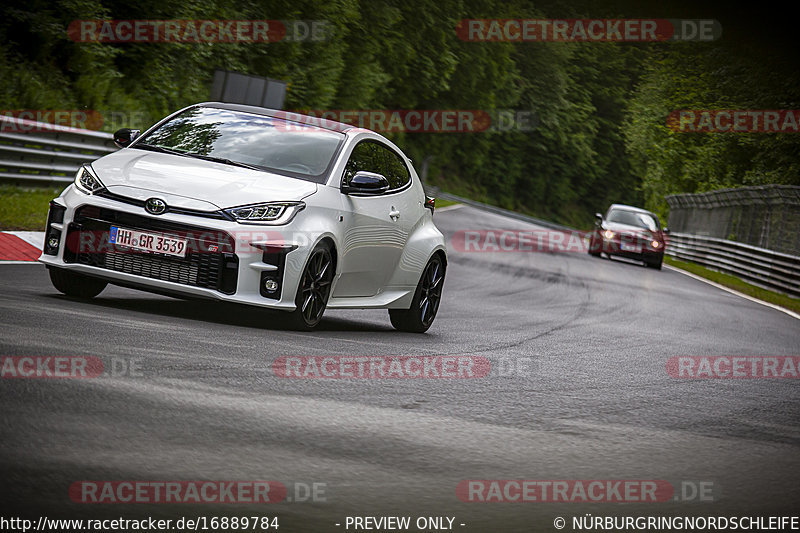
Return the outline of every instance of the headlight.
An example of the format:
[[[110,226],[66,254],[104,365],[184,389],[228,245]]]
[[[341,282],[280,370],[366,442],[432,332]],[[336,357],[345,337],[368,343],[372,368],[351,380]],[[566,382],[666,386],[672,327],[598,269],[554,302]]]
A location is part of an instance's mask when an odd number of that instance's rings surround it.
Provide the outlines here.
[[[258,204],[227,209],[226,212],[238,222],[243,223],[274,225],[281,225],[290,222],[299,211],[305,208],[304,202],[272,202],[270,203]]]
[[[104,186],[97,176],[94,173],[89,165],[84,165],[77,172],[74,182],[77,188],[82,192],[86,194],[93,194],[104,188]]]
[[[605,230],[603,233],[604,238],[607,240],[611,240],[614,236],[615,235],[613,231],[609,230]]]

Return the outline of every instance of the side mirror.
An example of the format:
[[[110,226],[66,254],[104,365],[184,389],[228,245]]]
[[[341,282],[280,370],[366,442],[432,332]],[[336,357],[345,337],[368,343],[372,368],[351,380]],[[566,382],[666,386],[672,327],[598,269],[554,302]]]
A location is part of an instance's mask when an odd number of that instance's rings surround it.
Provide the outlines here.
[[[595,223],[598,225],[602,223],[603,218],[602,214],[598,213],[596,213],[595,216]]]
[[[670,233],[670,231],[668,227],[664,227],[663,229],[663,233],[668,234]]]
[[[379,195],[385,192],[389,189],[389,182],[383,175],[364,171],[359,171],[350,179],[349,183],[343,184],[341,189],[344,194],[367,195]]]
[[[124,128],[115,132],[113,136],[115,144],[120,148],[125,148],[131,144],[140,134],[140,130],[135,130]]]

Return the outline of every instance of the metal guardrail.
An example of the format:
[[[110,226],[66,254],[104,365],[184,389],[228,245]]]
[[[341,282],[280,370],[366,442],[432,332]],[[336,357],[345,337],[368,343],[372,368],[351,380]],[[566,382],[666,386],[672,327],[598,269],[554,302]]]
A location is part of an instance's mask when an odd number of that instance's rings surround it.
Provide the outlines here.
[[[722,239],[679,233],[671,233],[665,251],[671,257],[696,263],[717,271],[734,275],[756,286],[784,293],[794,297],[800,297],[800,257],[781,253],[741,243]]]
[[[800,186],[774,184],[725,189],[701,193],[672,195],[664,197],[670,207],[669,226],[673,231],[735,241],[792,255],[800,255]]]
[[[442,199],[465,204],[486,211],[501,215],[506,217],[531,223],[545,228],[568,231],[575,231],[573,228],[520,213],[501,208],[448,193],[442,192],[436,187],[425,186],[426,194]]]
[[[0,178],[25,181],[66,183],[72,181],[77,170],[83,163],[92,161],[117,150],[111,134],[56,125],[0,115]]]

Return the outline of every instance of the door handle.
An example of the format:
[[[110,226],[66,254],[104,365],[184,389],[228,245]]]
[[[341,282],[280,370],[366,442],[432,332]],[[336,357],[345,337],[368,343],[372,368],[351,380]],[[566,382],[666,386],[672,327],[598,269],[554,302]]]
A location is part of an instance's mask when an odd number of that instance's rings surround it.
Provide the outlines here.
[[[393,207],[391,208],[389,215],[391,219],[396,220],[400,217],[400,212]]]

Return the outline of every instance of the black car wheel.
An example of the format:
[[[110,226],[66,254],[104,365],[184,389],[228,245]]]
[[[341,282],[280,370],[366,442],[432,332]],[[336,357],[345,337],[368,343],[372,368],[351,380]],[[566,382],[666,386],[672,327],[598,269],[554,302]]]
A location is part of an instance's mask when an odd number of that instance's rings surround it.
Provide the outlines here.
[[[588,252],[592,257],[601,257],[601,247],[600,243],[596,243],[594,234],[590,240]]]
[[[310,255],[302,274],[295,299],[297,308],[292,313],[292,326],[296,329],[309,331],[318,325],[321,320],[327,304],[334,275],[334,266],[330,247],[323,242],[315,248]]]
[[[663,256],[660,256],[657,261],[650,262],[646,262],[647,267],[656,269],[661,270],[663,261]]]
[[[426,267],[419,282],[410,308],[406,310],[402,309],[389,309],[391,324],[398,330],[417,333],[422,333],[428,330],[434,321],[440,304],[446,268],[439,254],[432,256]]]
[[[55,288],[62,293],[68,296],[87,299],[92,298],[100,294],[106,287],[108,283],[105,281],[55,267],[48,267],[49,275],[52,283]]]

